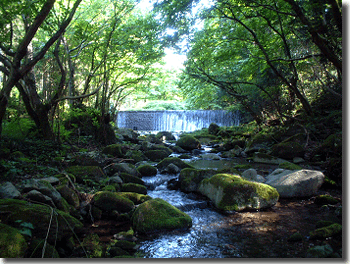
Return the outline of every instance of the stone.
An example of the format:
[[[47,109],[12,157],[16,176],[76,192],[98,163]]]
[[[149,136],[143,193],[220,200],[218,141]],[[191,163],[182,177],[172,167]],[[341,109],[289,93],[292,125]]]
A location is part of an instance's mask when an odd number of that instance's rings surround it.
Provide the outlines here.
[[[124,183],[121,188],[121,191],[124,192],[133,192],[146,195],[147,193],[147,188],[143,185],[135,183]]]
[[[329,205],[334,205],[341,202],[341,200],[337,198],[335,198],[329,195],[320,195],[316,197],[314,203],[320,205],[326,205],[331,204]]]
[[[107,168],[106,168],[108,176],[109,175],[113,175],[118,172],[118,173],[122,173],[123,172],[131,175],[136,177],[140,177],[141,175],[138,171],[135,165],[128,163],[113,163]]]
[[[279,195],[276,189],[266,184],[248,181],[237,175],[227,174],[216,174],[210,178],[202,180],[198,187],[199,192],[209,198],[215,205],[219,209],[225,211],[242,211],[248,209],[262,209],[271,207],[275,205],[279,199]]]
[[[78,166],[70,166],[66,168],[66,172],[74,175],[77,183],[84,183],[84,181],[89,180],[98,181],[106,177],[104,173],[100,167],[96,166],[82,166],[76,165]]]
[[[273,164],[278,165],[281,163],[287,162],[289,161],[279,158],[277,158],[267,154],[259,152],[255,152],[253,155],[253,161],[257,163]]]
[[[61,194],[48,182],[44,180],[38,179],[28,179],[30,180],[25,180],[21,182],[19,188],[20,188],[22,192],[26,193],[31,191],[34,190],[38,191],[43,194],[51,198],[54,203],[58,208],[62,210],[63,208],[62,201],[61,203],[62,198]]]
[[[118,128],[117,133],[123,137],[117,137],[119,138],[123,138],[121,139],[125,141],[138,142],[137,137],[138,139],[139,134],[134,131],[134,130],[126,128]]]
[[[57,209],[55,209],[46,205],[36,204],[21,200],[13,199],[0,199],[0,206],[2,213],[0,217],[1,222],[8,225],[15,226],[18,220],[19,221],[30,223],[33,225],[32,236],[42,239],[45,239],[48,233],[48,228],[50,231],[48,237],[48,242],[53,244],[64,239],[68,239],[73,236],[76,231],[83,227],[83,224],[78,220],[69,214]]]
[[[335,223],[328,226],[323,227],[315,229],[315,230],[310,232],[310,239],[326,239],[329,237],[331,237],[342,233],[342,225],[337,223]]]
[[[43,181],[47,181],[48,182],[53,186],[57,185],[61,182],[60,181],[57,177],[50,176],[52,177],[42,178]]]
[[[102,153],[104,154],[114,156],[112,157],[122,158],[124,157],[121,146],[120,144],[112,144],[103,148]]]
[[[101,152],[97,151],[92,151],[88,152],[80,152],[75,154],[71,159],[71,165],[88,166],[95,166],[104,167],[105,165],[106,158],[105,155],[101,154]]]
[[[333,252],[333,251],[332,247],[329,244],[318,246],[316,246],[309,249],[308,250],[306,256],[306,258],[325,258],[330,257]]]
[[[148,200],[153,199],[150,196],[138,193],[132,192],[120,192],[117,194],[123,197],[127,198],[133,202],[136,205],[140,204]]]
[[[195,149],[199,149],[201,148],[201,144],[199,140],[194,137],[190,135],[183,135],[185,136],[181,136],[176,142],[176,145],[182,148],[182,149],[190,151]]]
[[[163,140],[176,140],[175,136],[170,132],[164,131],[160,131],[162,132],[158,132],[156,136],[158,137],[156,138],[159,138]]]
[[[165,169],[168,165],[172,163],[177,166],[177,167],[181,169],[186,168],[193,168],[192,166],[186,163],[179,158],[175,157],[169,157],[164,159],[156,165],[159,171],[161,171]]]
[[[36,190],[31,190],[31,191],[23,195],[23,197],[32,201],[35,201],[46,204],[50,206],[55,207],[55,205],[52,199],[49,197]]]
[[[23,258],[27,249],[27,243],[25,239],[18,229],[2,223],[0,223],[0,254],[1,258]]]
[[[209,125],[208,132],[208,133],[213,135],[217,135],[220,130],[220,126],[214,123],[212,123]]]
[[[93,197],[93,205],[97,207],[106,212],[111,212],[115,210],[119,212],[130,212],[134,207],[134,203],[130,200],[127,198],[122,196],[118,193],[105,191],[101,191],[96,193]]]
[[[140,178],[136,176],[131,175],[127,173],[121,172],[123,173],[120,173],[119,177],[122,179],[123,183],[135,183],[139,184],[144,185],[144,181]]]
[[[289,142],[284,142],[277,144],[273,145],[271,149],[271,155],[274,156],[284,159],[292,159],[295,157],[303,157],[305,153],[305,151],[302,145],[301,145],[297,142],[287,141]]]
[[[180,187],[181,191],[186,192],[196,192],[198,191],[198,187],[200,183],[203,179],[209,178],[214,175],[217,174],[217,170],[202,170],[191,168],[186,168],[182,170],[181,171],[179,177]]]
[[[143,176],[155,176],[157,173],[157,168],[151,165],[145,164],[143,165],[139,165],[141,166],[137,167],[138,172]]]
[[[219,155],[218,154],[210,153],[205,153],[207,154],[202,154],[200,157],[205,160],[219,160],[221,159]]]
[[[281,197],[285,198],[304,197],[309,197],[315,194],[324,182],[325,178],[324,174],[322,172],[313,170],[307,170],[305,169],[294,171],[282,169],[277,169],[266,177],[266,184],[270,185],[277,189]]]
[[[179,167],[172,163],[170,163],[166,168],[161,171],[162,174],[176,174],[180,172],[182,170]]]
[[[110,177],[108,182],[111,184],[117,183],[118,184],[122,184],[123,182],[123,181],[120,177],[116,175],[117,176]]]
[[[14,185],[10,182],[5,182],[0,185],[0,198],[5,199],[5,198],[9,198],[13,199],[18,198],[22,195],[21,194]]]
[[[293,163],[296,164],[304,163],[305,161],[303,158],[299,157],[294,157],[293,159]]]
[[[160,161],[165,158],[169,156],[170,154],[164,150],[147,150],[149,151],[145,151],[144,154],[149,160],[154,161]]]
[[[175,207],[167,202],[159,198],[157,198],[146,201],[138,206],[132,216],[132,225],[134,230],[140,233],[148,233],[160,231],[164,230],[185,229],[192,227],[192,220],[190,216]]]
[[[71,205],[75,208],[79,208],[80,204],[80,201],[78,195],[74,190],[70,188],[66,185],[61,185],[57,187],[56,188],[64,199]]]
[[[261,182],[265,182],[266,180],[263,176],[259,175],[258,175],[256,170],[252,168],[249,169],[244,171],[241,176],[245,179],[249,180],[250,181]]]

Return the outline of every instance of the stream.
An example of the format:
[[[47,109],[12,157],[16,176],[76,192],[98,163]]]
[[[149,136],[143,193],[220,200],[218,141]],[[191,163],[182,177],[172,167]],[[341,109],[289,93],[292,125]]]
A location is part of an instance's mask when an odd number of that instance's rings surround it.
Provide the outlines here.
[[[199,198],[194,194],[187,194],[177,190],[171,190],[167,188],[167,184],[170,180],[177,179],[180,174],[172,175],[159,173],[155,176],[142,178],[148,188],[148,195],[154,198],[161,198],[189,215],[192,219],[192,227],[188,230],[177,230],[169,232],[157,234],[140,242],[140,246],[139,250],[144,254],[145,258],[224,258],[241,257],[239,253],[231,250],[228,255],[227,246],[230,242],[230,237],[224,227],[227,222],[231,221],[229,217],[219,213],[209,205],[209,201]],[[208,166],[214,168],[210,164],[212,161],[217,166],[220,161],[201,160],[194,157],[191,162],[199,162],[201,168]],[[208,152],[210,148],[204,148],[203,153]],[[231,163],[227,160],[222,160],[224,164]]]

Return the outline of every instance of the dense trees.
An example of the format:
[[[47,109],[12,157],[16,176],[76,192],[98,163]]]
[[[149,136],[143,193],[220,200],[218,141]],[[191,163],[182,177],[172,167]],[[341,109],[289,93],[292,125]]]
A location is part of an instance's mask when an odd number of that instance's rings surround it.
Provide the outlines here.
[[[331,94],[332,99],[341,104],[342,61],[341,12],[341,4],[334,0],[296,2],[295,0],[253,1],[219,0],[214,2],[210,8],[204,9],[200,15],[200,19],[204,22],[203,29],[191,31],[186,31],[189,38],[188,58],[182,84],[190,97],[209,102],[213,98],[219,98],[218,92],[223,90],[229,95],[231,103],[239,106],[244,109],[260,124],[267,116],[284,120],[293,116],[297,110],[301,109],[308,115],[312,115],[312,103],[325,93]],[[181,34],[189,25],[184,26],[184,19],[190,20],[189,24],[198,22],[198,17],[191,17],[189,10],[194,1],[166,1],[159,3],[158,10],[165,16],[164,23],[177,27]]]

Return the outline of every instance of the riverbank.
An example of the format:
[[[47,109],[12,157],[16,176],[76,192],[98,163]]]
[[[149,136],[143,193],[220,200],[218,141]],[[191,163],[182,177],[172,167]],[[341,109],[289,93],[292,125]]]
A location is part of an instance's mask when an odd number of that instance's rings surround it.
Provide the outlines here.
[[[144,203],[157,197],[154,193],[161,184],[163,189],[172,190],[197,202],[198,207],[175,206],[192,216],[192,227],[179,231],[168,230],[166,234],[180,232],[183,236],[176,245],[169,243],[168,251],[182,246],[186,249],[186,236],[203,225],[190,210],[211,210],[220,215],[219,223],[206,221],[208,226],[216,226],[215,230],[210,231],[210,235],[219,239],[215,248],[220,254],[214,253],[205,257],[275,258],[324,257],[340,258],[342,254],[342,234],[338,227],[342,225],[342,209],[341,174],[337,173],[341,159],[341,133],[331,130],[327,132],[308,129],[304,126],[268,127],[262,130],[251,125],[236,127],[221,127],[213,126],[190,134],[192,142],[176,140],[170,133],[140,136],[133,130],[117,130],[117,143],[107,146],[95,144],[87,137],[80,137],[76,144],[47,142],[38,140],[1,140],[1,183],[3,188],[1,221],[5,225],[16,229],[23,238],[18,257],[33,257],[33,245],[42,252],[43,247],[36,247],[40,241],[52,246],[56,257],[153,257],[152,253],[143,251],[142,245],[153,238],[136,230],[132,220],[135,209]],[[196,191],[183,193],[180,180],[182,166],[191,167],[195,170],[205,170],[206,179],[218,173],[241,175],[251,168],[264,180],[276,169],[291,170],[309,169],[321,171],[325,176],[322,186],[306,197],[281,198],[271,207],[261,210],[244,210],[236,213],[219,211],[211,200]],[[48,208],[48,216],[53,209],[71,220],[75,228],[67,230],[61,238],[45,238],[48,222],[41,227],[35,218],[26,218],[19,214],[15,217],[6,213],[5,206],[15,206],[13,200],[18,200],[24,203],[39,204]],[[106,207],[104,202],[97,202],[97,195],[104,197],[102,193],[115,193],[113,203]],[[177,159],[183,163],[172,162],[162,166],[169,157]],[[194,250],[188,257],[202,257]],[[319,229],[326,235],[312,235]],[[155,234],[164,234],[164,230],[155,230]],[[50,183],[41,188],[42,180]],[[186,255],[174,255],[168,257],[182,257]],[[35,207],[32,211],[45,209]],[[336,223],[336,231],[331,228]],[[196,187],[201,182],[195,182]]]

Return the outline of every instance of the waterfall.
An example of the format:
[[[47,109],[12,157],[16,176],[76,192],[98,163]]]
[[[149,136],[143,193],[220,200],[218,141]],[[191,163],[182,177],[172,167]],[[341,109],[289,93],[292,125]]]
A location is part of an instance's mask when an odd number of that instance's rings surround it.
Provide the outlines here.
[[[181,132],[179,131],[190,132],[209,127],[210,123],[215,123],[220,126],[238,126],[240,123],[240,117],[239,112],[229,112],[225,110],[169,110],[167,111],[122,111],[118,112],[116,123],[118,128],[129,128],[141,131],[160,131]]]

